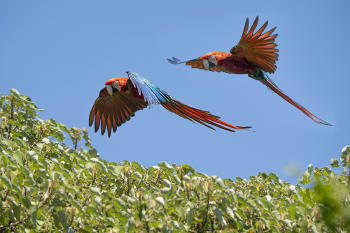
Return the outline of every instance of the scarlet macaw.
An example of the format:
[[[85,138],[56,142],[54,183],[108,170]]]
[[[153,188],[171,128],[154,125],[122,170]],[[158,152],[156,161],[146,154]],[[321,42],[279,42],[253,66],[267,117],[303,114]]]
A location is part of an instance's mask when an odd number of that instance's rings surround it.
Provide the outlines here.
[[[247,129],[252,127],[246,126],[237,126],[221,121],[218,116],[214,116],[210,112],[194,108],[184,104],[173,98],[164,91],[158,88],[145,78],[133,72],[127,72],[129,78],[113,78],[107,81],[104,88],[100,90],[99,96],[96,100],[90,112],[89,119],[89,127],[95,122],[95,132],[99,130],[100,124],[102,136],[107,128],[109,138],[111,134],[111,130],[116,131],[118,126],[129,120],[134,115],[136,111],[141,110],[152,104],[160,104],[166,109],[176,114],[193,122],[197,122],[211,129],[215,130],[211,125],[233,132],[233,129]]]
[[[276,93],[288,102],[297,108],[317,123],[327,125],[332,125],[321,119],[296,102],[285,94],[267,75],[267,73],[274,73],[276,69],[276,65],[275,64],[278,59],[278,49],[276,49],[275,38],[279,35],[277,34],[270,35],[277,29],[275,27],[264,33],[264,31],[268,24],[267,20],[260,29],[254,33],[255,30],[258,23],[258,17],[256,17],[249,31],[249,21],[247,17],[243,32],[239,43],[230,50],[230,53],[224,52],[210,52],[198,58],[186,61],[182,61],[174,57],[167,60],[173,64],[179,64],[184,63],[195,68],[203,69],[211,71],[223,72],[237,74],[248,74],[248,76],[259,81]]]

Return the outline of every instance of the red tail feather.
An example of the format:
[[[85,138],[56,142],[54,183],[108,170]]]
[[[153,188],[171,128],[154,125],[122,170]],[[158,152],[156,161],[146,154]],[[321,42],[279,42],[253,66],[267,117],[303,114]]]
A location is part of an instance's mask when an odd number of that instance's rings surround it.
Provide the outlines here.
[[[252,127],[246,126],[238,126],[227,123],[223,121],[219,120],[219,117],[215,116],[210,113],[206,111],[194,108],[186,105],[174,99],[173,98],[171,103],[163,103],[162,106],[168,110],[174,113],[191,121],[195,121],[209,128],[214,129],[214,128],[210,126],[210,125],[218,127],[229,131],[234,132],[233,128],[234,129],[242,129],[247,130]]]
[[[331,124],[323,120],[315,115],[298,103],[296,102],[285,94],[283,92],[273,81],[264,75],[264,78],[259,79],[259,81],[260,81],[273,91],[284,99],[291,104],[297,108],[310,118],[315,122],[319,124],[323,124],[325,125],[332,126]]]

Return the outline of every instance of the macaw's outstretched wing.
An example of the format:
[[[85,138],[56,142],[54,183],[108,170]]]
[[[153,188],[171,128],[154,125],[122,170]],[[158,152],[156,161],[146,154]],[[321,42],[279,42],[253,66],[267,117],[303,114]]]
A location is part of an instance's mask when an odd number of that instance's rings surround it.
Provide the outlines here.
[[[111,134],[111,130],[116,131],[117,127],[129,120],[134,116],[136,111],[141,110],[149,105],[142,98],[136,97],[129,93],[122,92],[118,92],[112,95],[108,94],[106,87],[100,91],[99,97],[96,100],[90,112],[89,119],[89,127],[95,122],[95,133],[99,130],[101,124],[101,134],[103,135],[107,127],[108,135],[109,138]]]
[[[145,78],[141,76],[136,73],[128,73],[130,79],[136,88],[138,89],[139,93],[143,95],[146,102],[151,103],[158,103],[162,105],[166,109],[182,117],[194,122],[197,122],[209,128],[214,129],[214,128],[210,126],[214,126],[230,131],[234,132],[233,128],[234,129],[247,129],[252,127],[246,126],[237,126],[221,121],[218,116],[213,115],[207,111],[202,110],[194,108],[184,104],[173,98],[168,94],[154,85]]]
[[[266,72],[270,73],[274,73],[276,69],[276,65],[275,64],[278,59],[278,49],[276,49],[277,44],[274,43],[276,37],[279,35],[277,34],[270,35],[275,31],[276,27],[273,28],[267,32],[263,33],[268,24],[267,20],[263,25],[258,31],[254,32],[257,26],[258,22],[258,17],[256,17],[249,31],[248,32],[249,25],[249,21],[247,17],[243,32],[239,43],[230,50],[232,54],[244,57],[251,63],[255,65]]]

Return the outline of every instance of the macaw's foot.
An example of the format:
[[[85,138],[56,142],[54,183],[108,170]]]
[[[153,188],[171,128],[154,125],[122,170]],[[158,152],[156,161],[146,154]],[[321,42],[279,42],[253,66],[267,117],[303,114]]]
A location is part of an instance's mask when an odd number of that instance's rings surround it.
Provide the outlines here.
[[[261,71],[263,70],[257,69],[255,71],[248,74],[248,76],[256,80],[260,80],[264,78],[264,73]]]

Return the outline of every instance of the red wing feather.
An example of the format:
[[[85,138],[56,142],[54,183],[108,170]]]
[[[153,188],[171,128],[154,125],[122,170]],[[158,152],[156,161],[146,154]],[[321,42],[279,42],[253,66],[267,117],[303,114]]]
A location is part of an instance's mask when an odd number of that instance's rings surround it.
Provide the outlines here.
[[[107,128],[108,136],[110,137],[113,128],[114,133],[117,129],[117,127],[129,120],[133,116],[135,115],[135,112],[144,108],[148,105],[142,98],[137,98],[130,94],[122,92],[119,92],[110,97],[105,88],[103,88],[100,92],[99,96],[96,100],[90,112],[89,119],[89,127],[95,122],[95,132],[98,131],[101,125],[101,134],[103,135]]]
[[[247,34],[249,26],[249,21],[247,18],[241,38],[239,42],[236,46],[232,48],[230,52],[235,55],[243,57],[251,63],[255,65],[266,72],[270,73],[274,73],[277,68],[275,64],[278,59],[278,54],[277,44],[274,43],[277,36],[277,34],[271,35],[277,27],[275,27],[263,34],[262,34],[268,24],[267,20],[262,27],[258,31],[254,33],[254,29],[255,30],[258,23],[258,17],[256,17],[251,28]]]

